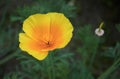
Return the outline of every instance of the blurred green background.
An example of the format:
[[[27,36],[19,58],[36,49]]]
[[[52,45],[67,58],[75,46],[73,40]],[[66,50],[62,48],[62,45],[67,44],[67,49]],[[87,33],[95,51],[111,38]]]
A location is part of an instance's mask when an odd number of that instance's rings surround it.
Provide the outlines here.
[[[120,25],[120,5],[119,0],[0,0],[0,79],[120,79]],[[47,13],[50,12],[59,12],[64,13],[67,18],[69,18],[74,27],[74,32],[73,37],[71,41],[66,47],[62,49],[58,49],[50,52],[48,57],[45,60],[41,61],[36,60],[36,59],[20,50],[19,46],[18,35],[22,30],[22,24],[25,19],[32,14],[39,13]],[[97,27],[98,28],[101,22],[104,22],[103,28],[105,32],[104,36],[98,37],[94,32]]]

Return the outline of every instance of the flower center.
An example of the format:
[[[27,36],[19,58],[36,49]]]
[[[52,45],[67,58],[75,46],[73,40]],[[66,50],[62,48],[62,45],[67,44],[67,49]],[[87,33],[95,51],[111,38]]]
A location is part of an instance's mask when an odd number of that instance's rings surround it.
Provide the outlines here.
[[[45,42],[42,48],[43,52],[44,51],[54,50],[55,49],[54,44],[50,41],[46,41],[48,42]]]
[[[51,45],[49,41],[45,44],[49,47],[51,46],[49,45]]]

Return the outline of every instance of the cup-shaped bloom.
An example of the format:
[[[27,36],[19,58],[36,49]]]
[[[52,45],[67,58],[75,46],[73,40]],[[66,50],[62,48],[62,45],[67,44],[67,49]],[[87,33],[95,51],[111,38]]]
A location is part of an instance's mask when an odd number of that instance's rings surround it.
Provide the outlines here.
[[[104,34],[104,30],[99,28],[98,27],[95,31],[95,34],[98,36],[102,36]]]
[[[24,33],[20,33],[19,36],[19,42],[20,42],[19,46],[23,51],[27,51],[26,52],[39,60],[43,60],[48,54],[49,51],[56,49],[62,48],[66,46],[68,44],[72,37],[73,27],[69,20],[63,15],[65,14],[60,13],[56,13],[52,12],[54,13],[40,14],[35,14],[30,16],[24,21],[23,25],[23,29]]]

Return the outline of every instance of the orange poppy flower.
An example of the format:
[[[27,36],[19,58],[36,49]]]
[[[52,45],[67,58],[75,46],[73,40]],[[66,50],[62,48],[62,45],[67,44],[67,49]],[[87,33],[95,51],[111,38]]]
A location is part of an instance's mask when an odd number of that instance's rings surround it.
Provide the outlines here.
[[[29,54],[38,59],[38,60],[42,60],[47,56],[49,51],[56,49],[62,48],[66,46],[71,39],[72,35],[73,27],[69,20],[61,13],[48,13],[46,14],[35,14],[30,16],[24,21],[23,26],[23,31],[26,33],[20,33],[19,36],[19,40],[20,42],[19,47],[24,51],[28,52],[28,54]]]

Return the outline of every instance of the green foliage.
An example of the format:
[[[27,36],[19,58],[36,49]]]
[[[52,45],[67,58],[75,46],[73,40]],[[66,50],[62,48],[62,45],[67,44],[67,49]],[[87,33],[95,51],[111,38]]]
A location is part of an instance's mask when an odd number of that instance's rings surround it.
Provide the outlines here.
[[[40,0],[36,1],[33,5],[29,6],[25,5],[24,7],[18,7],[17,11],[16,12],[17,15],[16,16],[12,16],[11,19],[12,21],[16,21],[21,20],[22,21],[29,16],[33,14],[40,13],[56,12],[64,13],[65,15],[66,16],[70,18],[71,18],[75,17],[76,13],[75,10],[76,10],[75,6],[71,6],[66,2],[64,1],[66,0],[58,0],[60,1],[52,0]]]
[[[17,45],[17,35],[14,35],[15,32],[17,34],[18,32],[17,31],[13,31],[14,29],[11,28],[11,26],[9,26],[9,29],[4,30],[0,31],[0,37],[1,37],[1,40],[0,40],[0,49],[1,51],[0,51],[0,54],[4,52],[4,54],[15,49]],[[6,49],[4,49],[5,47]],[[6,31],[7,30],[7,31]],[[14,35],[14,36],[13,35]],[[16,40],[16,41],[15,41]]]
[[[80,65],[80,72],[81,70],[79,78],[82,79],[94,79],[94,78],[91,71],[93,67],[94,60],[97,52],[98,47],[100,42],[99,43],[99,38],[98,37],[94,35],[94,31],[92,30],[92,26],[90,25],[86,25],[83,27],[79,28],[77,32],[78,32],[77,37],[80,37],[78,38],[80,42],[81,40],[81,45],[82,43],[81,47],[78,47],[78,50],[77,48],[79,55],[80,53],[81,59],[79,67]]]
[[[35,59],[29,55],[25,54],[18,54],[17,59],[20,60],[20,68],[18,67],[15,69],[19,72],[18,73],[12,72],[14,73],[8,73],[7,78],[10,79],[13,77],[17,77],[18,78],[14,78],[16,79],[23,79],[27,78],[31,79],[35,78],[33,79],[46,79],[44,78],[53,79],[67,79],[68,76],[67,76],[70,72],[69,68],[70,64],[68,60],[72,60],[71,59],[73,55],[74,54],[70,53],[64,51],[59,51],[58,49],[58,52],[56,51],[50,53],[48,57],[44,60],[43,61],[39,61]],[[23,74],[24,72],[24,75],[19,75],[22,74]],[[6,79],[6,76],[3,78]],[[65,53],[63,54],[62,52],[63,52]],[[18,77],[16,76],[20,76]]]
[[[80,39],[79,40],[81,41],[82,45],[82,47],[78,48],[79,53],[82,55],[82,60],[83,58],[84,63],[87,63],[91,57],[91,56],[95,57],[94,56],[97,51],[97,50],[99,43],[99,38],[93,34],[94,30],[93,32],[91,27],[93,26],[89,25],[87,25],[82,28],[78,29],[78,36]],[[91,63],[93,61],[92,59]]]
[[[11,72],[7,74],[6,73],[6,77],[5,75],[3,79],[23,79],[27,78],[25,74],[18,71],[14,72]],[[28,78],[29,78],[29,77],[28,76]]]
[[[115,72],[116,69],[119,68],[120,64],[120,43],[115,43],[117,44],[113,47],[110,47],[106,48],[104,52],[100,54],[102,55],[102,56],[110,58],[115,61],[113,63],[104,73],[103,71],[103,74],[97,79],[113,79],[113,78],[109,78],[111,73],[113,74],[116,75],[114,73],[118,72],[117,71]],[[116,76],[114,76],[114,79],[118,79]]]
[[[116,43],[115,47],[110,47],[106,48],[106,50],[104,51],[105,52],[101,54],[106,57],[115,58],[116,59],[120,57],[120,43]]]

